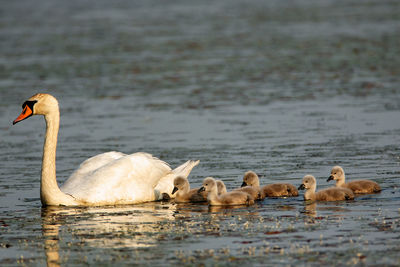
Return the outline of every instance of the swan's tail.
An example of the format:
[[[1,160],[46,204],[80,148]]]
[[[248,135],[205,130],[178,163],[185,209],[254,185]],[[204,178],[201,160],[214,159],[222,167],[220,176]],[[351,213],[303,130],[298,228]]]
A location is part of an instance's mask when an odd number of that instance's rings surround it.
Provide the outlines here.
[[[198,165],[200,161],[198,160],[196,161],[190,160],[186,162],[173,170],[172,171],[175,175],[176,176],[182,176],[186,178],[187,178],[194,167]]]
[[[161,200],[166,197],[167,194],[170,198],[174,198],[176,193],[172,194],[173,189],[174,187],[173,183],[175,178],[179,176],[181,176],[185,178],[187,178],[194,167],[198,165],[200,161],[198,159],[197,161],[189,160],[183,164],[173,170],[168,174],[159,180],[159,181],[155,189],[156,200]]]

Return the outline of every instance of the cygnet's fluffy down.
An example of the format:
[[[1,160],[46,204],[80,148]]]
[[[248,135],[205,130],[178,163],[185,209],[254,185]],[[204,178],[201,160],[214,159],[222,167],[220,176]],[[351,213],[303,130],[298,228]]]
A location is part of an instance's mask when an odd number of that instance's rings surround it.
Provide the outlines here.
[[[218,191],[217,184],[214,178],[208,177],[204,179],[202,186],[199,190],[199,192],[207,192],[207,198],[209,205],[249,205],[254,204],[254,198],[248,194],[244,192],[237,191],[233,191],[225,193],[218,195]]]
[[[244,192],[252,196],[254,199],[259,200],[261,199],[260,189],[252,186],[247,186],[242,184],[242,186],[233,190],[234,191]]]
[[[351,181],[346,183],[345,180],[345,174],[343,169],[339,166],[334,166],[331,171],[331,174],[327,180],[328,181],[335,180],[336,182],[336,187],[340,187],[347,188],[353,191],[354,193],[359,194],[364,194],[377,193],[381,191],[381,188],[378,183],[375,182],[371,180],[359,180]]]
[[[223,181],[221,180],[216,180],[218,191],[218,195],[225,194],[223,193],[227,193],[227,190],[225,185]]]
[[[298,191],[294,185],[287,183],[276,183],[274,184],[266,185],[261,188],[261,193],[264,198],[267,197],[293,197],[298,196]]]
[[[244,174],[243,180],[242,187],[246,187],[250,186],[255,188],[259,190],[259,198],[257,199],[263,199],[266,197],[287,197],[298,196],[298,191],[295,186],[292,185],[288,183],[278,183],[266,185],[260,188],[258,175],[254,172],[253,171],[249,171]]]
[[[304,196],[304,200],[330,201],[350,200],[354,199],[354,193],[350,190],[346,188],[337,187],[333,187],[321,190],[316,193],[316,180],[314,176],[310,175],[307,175],[303,177],[302,183],[299,187],[299,189],[306,189]]]
[[[199,188],[194,189],[190,189],[190,185],[187,179],[183,177],[179,176],[174,179],[174,187],[172,193],[173,195],[176,191],[177,193],[175,198],[175,202],[206,202],[207,200],[207,194],[203,192],[198,193],[199,189]]]

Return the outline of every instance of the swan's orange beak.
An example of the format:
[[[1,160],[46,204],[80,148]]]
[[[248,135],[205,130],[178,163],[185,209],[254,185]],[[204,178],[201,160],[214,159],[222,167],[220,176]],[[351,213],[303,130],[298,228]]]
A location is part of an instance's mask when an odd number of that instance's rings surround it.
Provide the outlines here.
[[[14,125],[19,122],[33,115],[33,111],[32,110],[29,106],[30,105],[25,105],[25,106],[21,114],[13,121],[13,125]]]

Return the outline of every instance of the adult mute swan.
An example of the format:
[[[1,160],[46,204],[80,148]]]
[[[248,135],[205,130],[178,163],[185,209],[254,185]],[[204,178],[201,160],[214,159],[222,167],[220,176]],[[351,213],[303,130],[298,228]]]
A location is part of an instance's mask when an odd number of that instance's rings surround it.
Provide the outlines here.
[[[118,152],[109,152],[97,155],[84,161],[60,189],[56,180],[56,150],[60,116],[58,102],[55,97],[48,94],[36,94],[30,98],[22,105],[23,111],[12,123],[15,124],[34,115],[43,115],[46,122],[46,131],[43,152],[41,177],[40,192],[42,206],[57,205],[74,206],[78,205],[87,206],[94,206],[124,204],[132,204],[159,200],[164,192],[170,196],[174,186],[173,181],[176,176],[188,177],[193,167],[197,165],[200,161],[188,161],[172,171],[167,163],[148,154],[141,152],[128,155]]]

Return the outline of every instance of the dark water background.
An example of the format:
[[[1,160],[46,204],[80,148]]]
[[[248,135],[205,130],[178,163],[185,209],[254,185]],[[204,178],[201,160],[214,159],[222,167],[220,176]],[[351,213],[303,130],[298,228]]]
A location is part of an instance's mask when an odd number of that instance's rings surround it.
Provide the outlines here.
[[[22,1],[0,1],[0,265],[133,265],[213,265],[361,265],[400,265],[400,24],[400,1],[394,1],[117,1]],[[202,160],[189,177],[194,188],[208,175],[223,179],[229,190],[239,186],[244,171],[253,170],[262,175],[261,184],[283,181],[299,185],[303,176],[309,173],[317,177],[319,188],[330,186],[326,180],[333,165],[343,165],[348,179],[368,178],[378,181],[384,190],[379,194],[362,196],[351,202],[304,204],[302,198],[268,199],[253,206],[230,209],[211,209],[203,205],[176,205],[172,203],[150,203],[133,206],[90,208],[41,208],[39,196],[40,167],[45,124],[42,118],[34,117],[15,126],[11,126],[26,99],[37,92],[48,92],[60,99],[61,117],[57,163],[57,179],[61,184],[83,160],[96,154],[112,150],[128,153],[146,151],[168,162],[174,168],[188,159]]]

